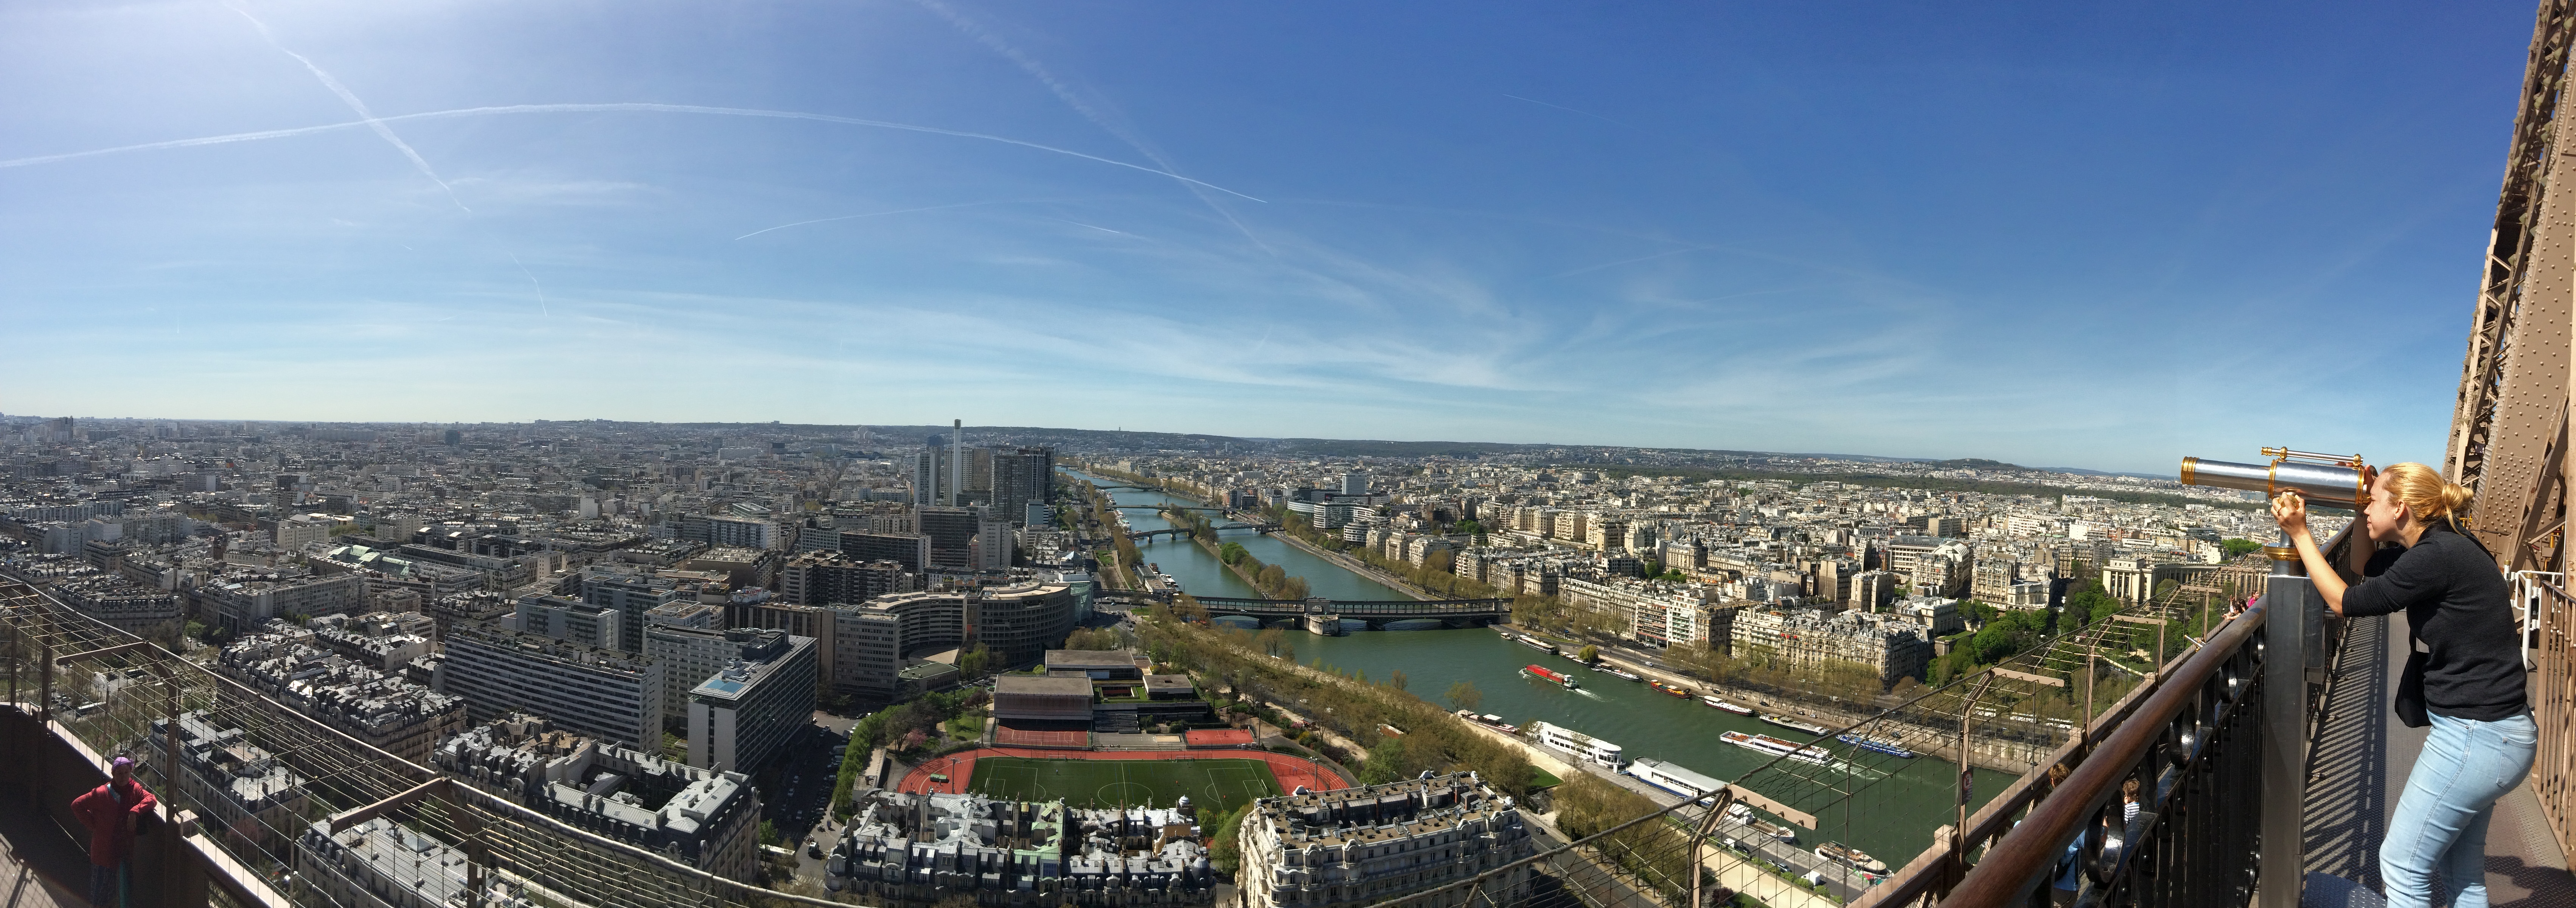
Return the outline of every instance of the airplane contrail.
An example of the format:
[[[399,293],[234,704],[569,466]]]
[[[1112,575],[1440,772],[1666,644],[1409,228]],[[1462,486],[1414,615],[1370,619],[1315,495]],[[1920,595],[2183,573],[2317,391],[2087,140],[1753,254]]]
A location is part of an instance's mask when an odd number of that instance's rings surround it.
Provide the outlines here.
[[[1073,225],[1124,236],[1133,236],[1126,232],[1061,218],[1057,218],[1057,220]]]
[[[735,238],[737,241],[773,231],[799,226],[843,220],[864,218],[905,213],[910,213],[1008,203],[997,201],[953,204],[874,212],[809,220],[779,225],[754,231]]]
[[[652,112],[799,120],[888,129],[990,141],[1064,155],[1153,174],[1258,202],[1265,200],[1221,186],[1152,167],[996,135],[877,120],[805,112],[637,102],[500,105],[394,115],[351,122],[171,140],[0,161],[0,170],[131,152],[286,138],[411,121],[519,114],[624,112]]]
[[[442,189],[461,210],[471,211],[423,157],[371,112],[367,105],[342,83],[305,56],[283,46],[265,23],[237,5],[226,1],[225,6],[251,23],[264,40],[274,48],[298,61],[346,105],[363,118],[363,122],[384,140],[401,152],[413,165]]]
[[[1099,128],[1126,143],[1166,172],[1176,172],[1178,168],[1123,120],[1119,122],[1097,110],[1089,100],[1057,78],[1040,62],[940,0],[912,0],[918,5],[945,19],[961,32],[1012,62],[1043,85],[1069,107]],[[1230,212],[1202,195],[1201,200],[1253,243],[1267,252],[1275,253]]]
[[[547,304],[541,285],[533,274],[520,260],[514,253],[505,250],[505,253],[530,281],[535,290],[541,306],[541,314],[550,318],[550,308]]]

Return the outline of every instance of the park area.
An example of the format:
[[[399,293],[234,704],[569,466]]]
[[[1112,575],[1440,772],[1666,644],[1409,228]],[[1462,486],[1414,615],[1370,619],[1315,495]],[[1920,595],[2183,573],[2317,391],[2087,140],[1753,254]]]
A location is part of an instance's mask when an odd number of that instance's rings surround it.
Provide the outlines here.
[[[1195,804],[1229,810],[1255,799],[1283,793],[1267,761],[1258,759],[1084,760],[986,756],[976,760],[966,789],[998,799],[1038,801],[1061,799],[1076,807],[1173,806],[1180,796],[1189,796]]]

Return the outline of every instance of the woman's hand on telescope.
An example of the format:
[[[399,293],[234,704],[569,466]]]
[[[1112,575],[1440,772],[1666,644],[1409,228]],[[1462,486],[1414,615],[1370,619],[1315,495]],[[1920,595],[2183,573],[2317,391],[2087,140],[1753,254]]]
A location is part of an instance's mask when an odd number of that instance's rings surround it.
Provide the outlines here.
[[[2303,496],[2297,491],[2284,491],[2271,501],[2271,511],[2277,525],[2294,540],[2308,536],[2308,519]]]

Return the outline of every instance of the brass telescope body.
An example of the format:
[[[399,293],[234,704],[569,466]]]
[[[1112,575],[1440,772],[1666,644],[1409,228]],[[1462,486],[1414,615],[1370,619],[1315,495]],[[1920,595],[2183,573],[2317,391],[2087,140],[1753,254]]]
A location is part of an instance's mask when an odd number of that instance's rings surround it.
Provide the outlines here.
[[[2362,511],[2371,496],[2364,478],[2366,468],[2359,456],[2320,455],[2268,447],[2261,452],[2274,458],[2270,464],[2247,464],[2185,457],[2180,464],[2180,480],[2183,484],[2261,492],[2269,499],[2289,490],[2301,493],[2308,506]]]

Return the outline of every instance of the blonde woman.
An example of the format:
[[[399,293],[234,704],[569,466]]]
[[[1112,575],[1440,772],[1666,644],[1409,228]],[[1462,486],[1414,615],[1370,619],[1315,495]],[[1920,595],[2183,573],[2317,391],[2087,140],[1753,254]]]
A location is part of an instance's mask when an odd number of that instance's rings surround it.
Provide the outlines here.
[[[2538,732],[2526,700],[2524,671],[2506,583],[2493,557],[2465,533],[2461,520],[2472,494],[2421,463],[2400,463],[2374,478],[2355,550],[2363,554],[2389,542],[2403,546],[2402,554],[2369,556],[2366,580],[2347,586],[2322,555],[2308,528],[2304,500],[2294,491],[2272,501],[2273,516],[2294,544],[2320,596],[2339,616],[2362,617],[2405,611],[2415,651],[2400,687],[2398,713],[2409,725],[2431,725],[2381,846],[2381,872],[2388,905],[2403,908],[2434,905],[2437,877],[2453,908],[2487,908],[2483,848],[2495,801],[2523,782],[2534,762]]]

